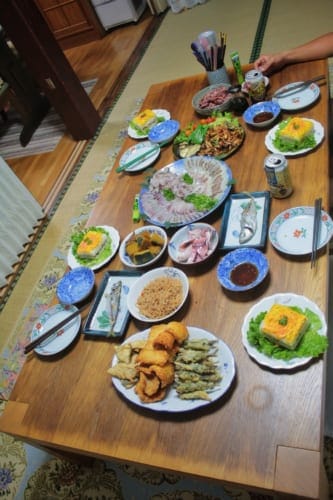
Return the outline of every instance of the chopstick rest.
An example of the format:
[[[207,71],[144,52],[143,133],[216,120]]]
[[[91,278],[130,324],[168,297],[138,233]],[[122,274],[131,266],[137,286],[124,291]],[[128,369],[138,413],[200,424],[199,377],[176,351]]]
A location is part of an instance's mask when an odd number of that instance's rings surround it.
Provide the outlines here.
[[[60,322],[41,335],[36,338],[24,347],[24,354],[28,353],[52,335],[72,321],[75,318],[86,308],[88,304],[85,304],[85,305],[75,311],[71,314],[69,315]]]

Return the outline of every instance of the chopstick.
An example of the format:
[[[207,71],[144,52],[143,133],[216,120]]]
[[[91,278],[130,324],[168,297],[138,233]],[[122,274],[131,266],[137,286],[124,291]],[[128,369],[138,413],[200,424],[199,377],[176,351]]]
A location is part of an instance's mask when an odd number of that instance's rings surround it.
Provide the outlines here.
[[[312,243],[311,264],[311,268],[315,267],[316,263],[317,254],[317,250],[320,232],[321,224],[321,210],[322,200],[323,199],[319,198],[315,200],[314,215],[313,236]]]
[[[69,323],[76,317],[86,308],[88,304],[85,304],[85,305],[78,309],[74,312],[68,316],[44,333],[25,346],[24,350],[24,354],[28,353],[53,334]]]
[[[135,164],[139,162],[148,156],[159,150],[161,146],[157,143],[156,145],[128,162],[116,168],[116,173],[121,172],[127,169]]]

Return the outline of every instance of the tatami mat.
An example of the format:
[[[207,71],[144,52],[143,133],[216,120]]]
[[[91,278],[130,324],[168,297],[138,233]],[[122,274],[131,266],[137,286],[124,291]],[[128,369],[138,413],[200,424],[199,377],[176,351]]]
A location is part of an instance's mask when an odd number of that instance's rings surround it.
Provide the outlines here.
[[[320,35],[333,30],[333,7],[332,0],[272,0],[269,15],[262,47],[262,53],[270,53],[296,46]]]

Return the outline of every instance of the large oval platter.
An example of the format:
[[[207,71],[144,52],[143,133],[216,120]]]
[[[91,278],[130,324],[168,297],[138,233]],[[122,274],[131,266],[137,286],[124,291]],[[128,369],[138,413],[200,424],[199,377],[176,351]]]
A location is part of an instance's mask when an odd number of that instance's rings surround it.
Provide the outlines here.
[[[224,161],[205,156],[194,156],[194,157],[178,160],[159,170],[151,177],[148,185],[143,187],[139,196],[139,209],[143,217],[151,223],[159,226],[170,227],[179,227],[200,220],[218,208],[229,194],[231,188],[232,174],[230,168]],[[191,194],[208,196],[215,200],[215,204],[210,208],[198,210],[189,202],[185,200],[186,196]]]
[[[218,351],[216,355],[221,373],[222,379],[218,386],[209,394],[210,401],[201,399],[191,400],[184,400],[179,398],[175,388],[171,386],[166,396],[163,400],[152,403],[143,403],[135,392],[134,388],[126,388],[118,378],[112,376],[112,382],[116,389],[128,400],[134,404],[150,410],[161,412],[170,412],[174,413],[194,410],[200,407],[208,405],[220,398],[227,392],[231,385],[235,375],[236,369],[234,357],[230,349],[226,343],[209,332],[203,329],[196,327],[188,327],[189,335],[189,340],[197,339],[218,340]],[[143,340],[147,338],[149,333],[149,329],[135,334],[128,338],[125,343],[139,340]],[[118,362],[116,355],[112,361],[112,367]]]

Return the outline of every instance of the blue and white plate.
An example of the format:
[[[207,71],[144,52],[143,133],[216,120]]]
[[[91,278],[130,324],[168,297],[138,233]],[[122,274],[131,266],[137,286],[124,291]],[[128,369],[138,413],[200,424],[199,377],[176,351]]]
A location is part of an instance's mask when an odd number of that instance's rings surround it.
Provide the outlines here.
[[[79,332],[81,321],[81,316],[77,315],[75,318],[52,335],[40,344],[34,349],[36,353],[45,356],[49,356],[57,354],[69,346],[73,341]],[[76,311],[78,307],[66,305],[58,304],[44,311],[35,324],[32,330],[31,337],[31,342],[62,321]]]
[[[153,163],[158,157],[160,153],[160,148],[158,144],[155,144],[149,141],[143,141],[127,149],[124,154],[120,157],[119,165],[122,166],[129,162],[133,162],[133,164],[127,168],[126,168],[125,172],[136,172],[144,169]],[[146,154],[146,156],[140,160],[134,161],[140,156]]]
[[[179,122],[175,120],[166,120],[166,121],[159,123],[151,128],[148,133],[148,138],[151,142],[156,143],[169,142],[175,137],[179,130],[180,126]]]
[[[56,292],[59,300],[62,304],[74,304],[83,300],[88,297],[94,287],[95,279],[94,272],[90,268],[82,267],[75,268],[66,273],[58,283]]]
[[[234,357],[229,347],[225,342],[209,332],[200,328],[188,326],[189,340],[200,339],[205,339],[209,341],[217,341],[218,349],[216,355],[220,372],[222,377],[221,381],[210,394],[209,392],[210,400],[196,399],[190,400],[180,399],[173,384],[163,400],[147,404],[140,401],[134,387],[130,388],[126,388],[119,379],[113,376],[112,382],[116,389],[120,393],[129,401],[138,406],[151,410],[161,412],[179,413],[194,410],[203,406],[207,406],[222,397],[229,389],[236,373],[236,369]],[[148,339],[149,330],[148,329],[130,336],[125,343]],[[119,361],[115,355],[112,361],[112,367]]]
[[[268,273],[269,269],[268,261],[265,255],[259,250],[252,248],[239,248],[229,253],[221,259],[217,269],[217,278],[221,285],[228,290],[237,292],[249,290],[257,286],[264,280]],[[248,264],[248,263],[253,265],[257,268],[258,272],[256,279],[247,285],[242,286],[240,285],[236,285],[231,279],[231,272],[238,266],[242,264]]]

